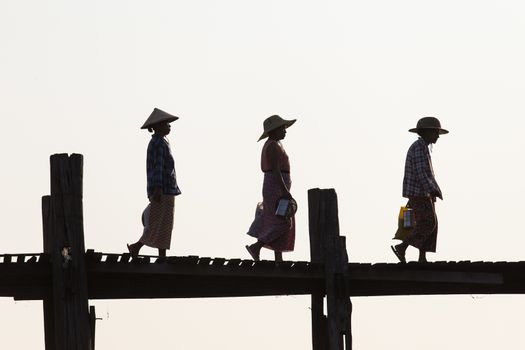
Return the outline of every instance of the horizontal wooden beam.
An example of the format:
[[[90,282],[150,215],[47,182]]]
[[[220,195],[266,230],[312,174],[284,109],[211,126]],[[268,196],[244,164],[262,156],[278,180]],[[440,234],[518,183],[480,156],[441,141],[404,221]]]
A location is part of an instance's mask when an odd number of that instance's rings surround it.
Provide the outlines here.
[[[497,284],[501,285],[504,281],[502,273],[492,273],[452,271],[447,271],[401,270],[394,273],[387,271],[380,271],[371,270],[367,271],[361,271],[349,272],[349,278],[352,280],[371,281],[375,280],[384,281],[426,282],[447,283],[470,284]]]
[[[303,295],[315,293],[325,294],[323,265],[304,262],[286,261],[277,265],[274,261],[254,262],[250,260],[200,257],[196,256],[182,257],[171,257],[159,260],[155,257],[144,257],[132,258],[127,254],[113,254],[90,252],[86,256],[89,299],[158,298],[227,297],[278,295]],[[425,295],[438,294],[525,294],[525,262],[437,262],[425,264],[386,264],[382,263],[372,264],[350,263],[344,277],[351,296]],[[47,255],[36,255],[36,258],[8,259],[0,261],[0,297],[12,297],[18,300],[42,300],[50,291],[51,265]],[[18,254],[3,254],[13,257]]]
[[[25,259],[25,262],[18,262],[12,259],[9,263],[7,259],[0,263],[0,297],[11,297],[22,300],[41,300],[44,295],[48,295],[51,290],[51,272],[49,260],[45,258],[40,258],[40,262],[36,259]]]

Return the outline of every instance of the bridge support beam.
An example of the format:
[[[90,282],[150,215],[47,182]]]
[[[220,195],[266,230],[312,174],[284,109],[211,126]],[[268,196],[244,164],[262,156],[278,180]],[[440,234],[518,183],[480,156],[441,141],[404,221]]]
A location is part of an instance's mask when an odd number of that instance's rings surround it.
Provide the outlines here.
[[[349,291],[344,278],[348,268],[348,259],[346,248],[345,237],[341,237],[339,231],[337,196],[334,189],[310,189],[308,193],[309,211],[309,226],[311,262],[323,264],[325,272],[325,291],[320,291],[312,294],[312,340],[313,350],[352,350],[351,319],[352,305],[349,296]],[[324,297],[325,293],[327,298],[327,317],[324,313]]]
[[[52,274],[52,285],[50,293],[44,297],[44,321],[46,350],[89,350],[91,340],[90,333],[88,301],[87,276],[85,262],[82,197],[83,187],[83,159],[82,155],[55,154],[50,157],[51,169],[51,196],[43,196],[42,203],[44,238],[44,252],[50,255]]]

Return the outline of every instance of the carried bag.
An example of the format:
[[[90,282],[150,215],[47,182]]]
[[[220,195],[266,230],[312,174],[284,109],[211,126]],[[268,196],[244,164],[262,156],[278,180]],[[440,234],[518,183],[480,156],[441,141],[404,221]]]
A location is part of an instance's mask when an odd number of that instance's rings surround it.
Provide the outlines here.
[[[296,214],[297,208],[297,202],[292,198],[288,198],[282,197],[284,198],[281,198],[277,201],[276,206],[275,215],[280,217],[287,218],[291,217]]]
[[[412,232],[415,222],[414,211],[407,205],[401,207],[399,212],[398,219],[398,228],[393,239],[403,240]]]
[[[255,214],[254,219],[248,230],[247,234],[253,237],[258,238],[262,228],[262,222],[263,204],[262,202],[258,202],[256,206]]]

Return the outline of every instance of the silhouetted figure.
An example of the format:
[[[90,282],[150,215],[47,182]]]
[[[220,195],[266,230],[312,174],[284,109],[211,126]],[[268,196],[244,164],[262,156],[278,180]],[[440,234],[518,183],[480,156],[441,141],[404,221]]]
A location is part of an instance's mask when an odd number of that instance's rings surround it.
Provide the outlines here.
[[[275,254],[275,261],[282,261],[282,252],[293,251],[295,240],[295,222],[293,212],[288,216],[280,216],[276,215],[276,206],[281,198],[292,199],[290,191],[291,184],[289,159],[280,141],[286,137],[286,129],[297,121],[295,120],[285,120],[277,115],[273,115],[265,120],[263,124],[264,131],[258,141],[268,137],[263,147],[261,157],[261,168],[264,173],[262,214],[260,217],[260,224],[256,233],[257,242],[246,247],[250,255],[255,261],[259,261],[260,251],[262,247],[273,250]]]
[[[391,247],[395,254],[402,263],[406,262],[405,254],[406,250],[409,245],[419,249],[419,262],[427,262],[426,257],[426,252],[435,252],[437,239],[438,225],[435,209],[435,204],[436,198],[443,199],[442,192],[435,179],[429,150],[429,146],[436,143],[440,135],[448,133],[448,131],[442,128],[438,119],[433,117],[425,117],[418,120],[417,127],[408,131],[417,133],[420,136],[418,140],[413,143],[409,149],[406,157],[405,170],[403,184],[403,197],[408,198],[408,206],[413,210],[415,222],[412,232],[399,244]]]
[[[148,145],[146,166],[147,174],[147,194],[150,202],[142,214],[142,220],[144,227],[143,234],[137,242],[127,245],[129,251],[132,256],[136,256],[143,245],[159,249],[159,256],[166,257],[166,250],[170,248],[171,238],[173,226],[175,197],[181,193],[176,180],[175,166],[168,141],[165,137],[170,133],[171,128],[170,123],[179,118],[169,114],[159,109],[155,108],[141,128],[154,132]]]

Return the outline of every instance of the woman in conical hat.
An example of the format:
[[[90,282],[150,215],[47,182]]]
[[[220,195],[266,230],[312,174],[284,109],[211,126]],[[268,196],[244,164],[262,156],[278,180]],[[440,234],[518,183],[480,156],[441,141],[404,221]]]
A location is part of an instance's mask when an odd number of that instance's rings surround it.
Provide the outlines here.
[[[443,199],[443,195],[434,175],[429,147],[436,143],[440,136],[449,132],[442,128],[439,120],[434,117],[424,117],[419,120],[416,127],[408,130],[420,136],[411,146],[407,152],[403,185],[403,196],[408,198],[408,206],[413,210],[415,223],[411,232],[400,244],[390,247],[401,263],[406,261],[405,252],[409,245],[419,249],[419,257],[418,261],[422,263],[427,262],[426,253],[436,251],[438,227],[435,205],[436,198]]]
[[[181,193],[177,183],[174,161],[168,141],[166,137],[170,132],[171,128],[170,123],[179,118],[159,109],[155,109],[140,129],[147,129],[153,133],[148,145],[147,154],[147,194],[150,202],[144,211],[142,217],[144,228],[141,238],[137,242],[127,245],[129,251],[132,256],[136,256],[144,245],[158,249],[161,257],[166,257],[166,250],[170,248],[173,225],[175,196]]]
[[[295,220],[293,214],[289,216],[280,216],[276,215],[276,204],[282,198],[293,199],[290,190],[291,184],[289,159],[280,141],[285,138],[287,128],[294,124],[296,120],[286,120],[277,115],[274,115],[267,118],[263,124],[264,130],[258,141],[268,138],[263,147],[261,157],[261,169],[264,173],[262,215],[256,220],[260,220],[260,225],[251,225],[257,228],[258,232],[253,232],[249,233],[257,238],[257,242],[246,247],[249,253],[254,260],[259,260],[261,247],[265,247],[274,251],[276,261],[282,261],[282,252],[293,251],[295,240]]]

